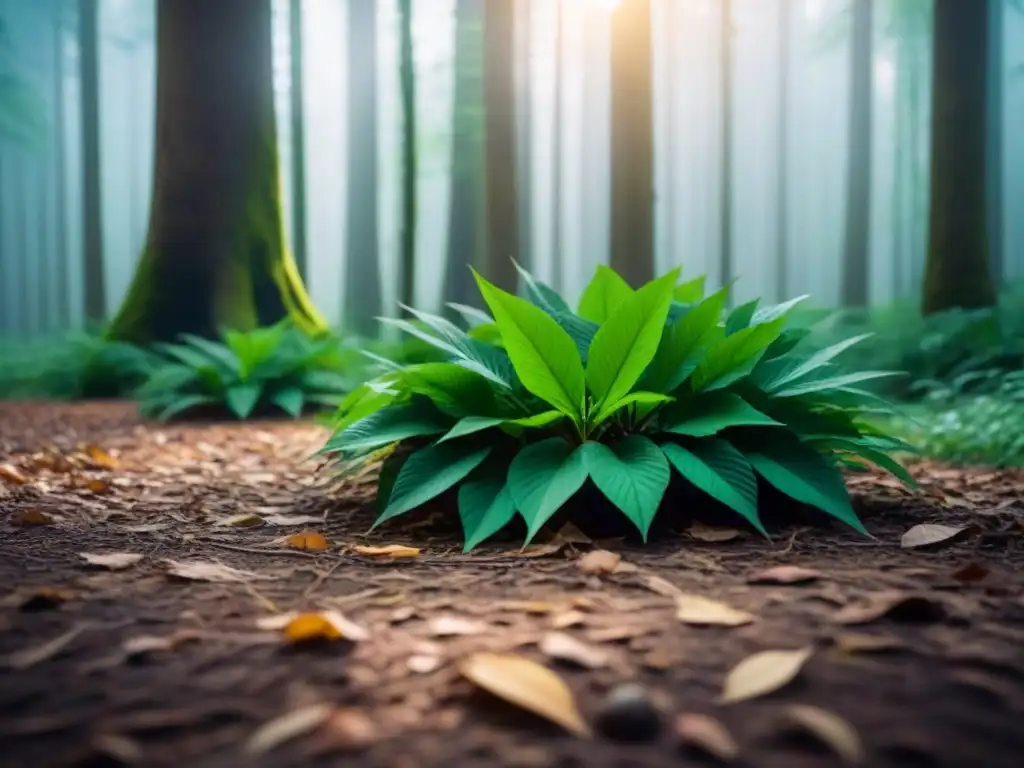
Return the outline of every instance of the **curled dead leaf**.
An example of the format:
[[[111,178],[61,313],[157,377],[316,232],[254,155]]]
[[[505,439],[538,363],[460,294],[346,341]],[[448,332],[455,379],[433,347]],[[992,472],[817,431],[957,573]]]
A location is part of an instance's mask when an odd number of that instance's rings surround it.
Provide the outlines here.
[[[589,737],[591,733],[579,710],[572,692],[559,676],[547,668],[528,659],[514,654],[481,652],[469,656],[460,666],[460,673],[477,686],[502,699],[559,725],[575,735]]]
[[[12,485],[23,485],[29,483],[29,478],[11,464],[0,464],[0,479]]]
[[[29,509],[17,513],[12,519],[12,523],[18,526],[25,527],[53,525],[56,520],[49,514],[43,511],[35,509]]]
[[[585,614],[577,610],[569,610],[554,615],[551,620],[551,626],[555,629],[564,629],[584,623],[586,617]]]
[[[556,631],[551,631],[544,634],[538,644],[540,651],[551,658],[572,663],[588,669],[598,669],[607,666],[609,662],[609,655],[605,650],[585,643],[564,632]]]
[[[83,552],[78,554],[90,565],[106,568],[110,570],[123,570],[129,568],[142,560],[144,556],[142,554],[125,552],[105,553],[91,553]]]
[[[864,749],[858,732],[847,720],[831,712],[814,706],[797,704],[787,707],[786,716],[789,723],[812,735],[832,750],[848,765],[860,765],[864,759]]]
[[[712,543],[717,543],[730,541],[744,536],[745,532],[736,528],[710,526],[700,522],[696,521],[685,531],[688,535],[697,540]]]
[[[695,748],[722,762],[732,762],[739,756],[739,746],[728,730],[719,720],[706,715],[695,713],[683,713],[678,716],[675,723],[676,735],[684,745]]]
[[[577,566],[582,572],[590,574],[607,573],[613,573],[619,565],[621,561],[621,555],[607,550],[594,550],[582,556],[577,562]]]
[[[323,535],[313,531],[305,531],[292,535],[287,538],[287,545],[294,549],[313,552],[321,552],[329,549],[329,544],[327,540]]]
[[[698,595],[690,594],[679,594],[675,596],[677,609],[676,618],[683,623],[700,626],[718,626],[737,627],[751,623],[756,619],[754,615],[742,610],[734,608],[722,602]]]
[[[421,555],[421,549],[409,546],[397,545],[375,546],[354,546],[352,551],[363,556],[376,557],[411,558]]]
[[[258,577],[255,573],[239,570],[221,563],[205,561],[182,561],[166,560],[169,575],[182,579],[220,583],[238,583],[245,582]]]
[[[901,538],[901,547],[905,549],[928,547],[952,544],[973,533],[977,530],[974,526],[951,526],[935,524],[920,524],[912,527]]]
[[[265,754],[286,742],[312,732],[326,722],[333,712],[333,708],[330,704],[318,703],[288,712],[262,725],[253,733],[244,746],[244,751],[251,755]]]
[[[773,650],[758,652],[742,660],[728,673],[718,702],[724,704],[738,702],[766,695],[782,688],[794,680],[815,651],[811,646],[795,650]]]
[[[823,575],[819,570],[799,566],[787,565],[780,565],[756,573],[748,578],[748,583],[757,584],[791,585],[809,583],[820,579]]]

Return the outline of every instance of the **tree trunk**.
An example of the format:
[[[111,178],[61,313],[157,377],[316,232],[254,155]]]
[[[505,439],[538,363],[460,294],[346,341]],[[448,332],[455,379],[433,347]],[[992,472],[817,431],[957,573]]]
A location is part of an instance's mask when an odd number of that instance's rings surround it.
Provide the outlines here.
[[[519,259],[518,185],[517,181],[515,57],[516,11],[515,0],[487,0],[484,7],[484,97],[486,133],[487,243],[485,275],[504,290],[515,292],[519,276],[512,259]]]
[[[790,0],[779,0],[779,74],[777,99],[779,112],[777,161],[778,173],[776,193],[777,199],[777,217],[776,248],[777,268],[775,286],[777,301],[783,301],[788,297],[789,269],[789,185],[789,137],[791,34],[792,17]]]
[[[157,8],[157,104],[154,185],[147,242],[128,293],[108,332],[112,338],[142,343],[171,340],[185,331],[212,338],[222,326],[245,331],[289,316],[307,332],[323,331],[327,325],[311,303],[284,242],[272,83],[271,0],[159,0]]]
[[[872,153],[873,13],[873,0],[854,0],[851,51],[851,75],[850,108],[847,166],[847,190],[841,298],[843,306],[862,307],[867,305],[870,261],[870,209]]]
[[[88,323],[102,322],[106,316],[106,298],[103,261],[102,194],[100,155],[99,55],[98,46],[99,3],[94,0],[78,0],[78,38],[80,69],[80,96],[82,147],[82,179],[84,266],[84,310]]]
[[[533,142],[531,61],[533,44],[532,37],[531,0],[515,0],[519,14],[516,64],[519,78],[518,85],[518,95],[520,107],[517,111],[518,118],[517,181],[520,192],[518,199],[519,244],[518,261],[526,269],[532,269],[533,260],[532,253],[533,220],[532,189],[532,146]]]
[[[363,0],[348,0],[348,105],[347,202],[345,264],[345,312],[349,328],[363,335],[377,335],[376,317],[382,313],[381,285],[379,270],[378,206],[377,8],[375,3],[368,3]]]
[[[552,138],[552,150],[551,243],[551,272],[553,276],[553,287],[557,290],[561,290],[565,281],[563,277],[564,267],[563,208],[564,185],[563,181],[564,79],[564,9],[561,0],[557,0],[555,8],[554,61],[554,88],[552,118],[553,129]]]
[[[733,51],[734,25],[732,0],[723,0],[722,7],[720,52],[721,58],[721,119],[720,194],[720,234],[719,281],[721,286],[729,285],[736,277],[733,273],[733,114],[734,70]]]
[[[417,118],[415,100],[415,76],[412,25],[413,21],[412,0],[399,0],[400,26],[400,97],[402,112],[402,222],[400,254],[401,266],[400,300],[409,307],[415,305],[416,267],[417,193]]]
[[[1004,186],[1005,180],[1004,149],[1005,86],[1004,59],[1004,16],[1008,9],[1007,3],[989,1],[989,38],[988,93],[989,105],[987,150],[988,194],[987,198],[990,271],[997,284],[1002,278],[1005,266]],[[1023,6],[1016,10],[1024,10]]]
[[[953,308],[971,308],[994,305],[996,295],[990,271],[986,214],[986,154],[988,91],[988,0],[936,0],[934,14],[931,170],[931,199],[928,248],[922,307],[924,313],[929,314]]]
[[[290,0],[289,11],[290,43],[290,135],[292,170],[292,211],[294,235],[294,256],[299,275],[307,277],[307,266],[306,167],[304,108],[303,43],[303,0]]]
[[[483,3],[489,0],[458,0],[455,7],[456,27],[455,77],[452,120],[451,183],[446,270],[444,285],[444,298],[449,301],[479,306],[481,301],[469,269],[470,265],[480,266],[477,260],[485,245],[484,166],[484,128],[482,118],[482,73],[483,63],[482,40]]]
[[[655,266],[653,145],[653,104],[651,0],[623,0],[612,13],[611,24],[611,265],[630,285],[639,286],[653,277]]]

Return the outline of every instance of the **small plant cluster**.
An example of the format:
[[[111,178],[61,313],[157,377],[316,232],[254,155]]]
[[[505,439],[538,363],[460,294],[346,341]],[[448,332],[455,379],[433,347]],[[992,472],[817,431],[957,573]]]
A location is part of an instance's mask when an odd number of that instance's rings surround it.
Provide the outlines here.
[[[161,420],[166,420],[198,408],[226,407],[236,418],[245,419],[257,413],[278,409],[296,418],[310,405],[336,406],[356,384],[344,371],[356,369],[350,363],[359,359],[358,353],[342,346],[337,338],[329,335],[313,339],[285,321],[275,325],[246,332],[224,330],[219,342],[186,334],[179,344],[156,344],[153,348],[160,358],[135,394],[145,415]]]
[[[527,299],[515,296],[474,275],[490,313],[455,305],[470,327],[467,331],[439,316],[407,309],[417,319],[384,320],[442,351],[444,361],[409,365],[390,364],[382,374],[352,391],[339,408],[335,433],[322,450],[347,471],[384,456],[378,488],[378,525],[454,491],[468,551],[521,516],[529,539],[589,481],[646,537],[674,475],[730,509],[764,534],[758,507],[758,480],[863,532],[846,491],[841,467],[881,466],[909,484],[914,482],[890,454],[910,447],[873,425],[872,417],[889,411],[885,402],[859,386],[890,374],[877,371],[846,372],[834,360],[865,337],[859,335],[808,354],[799,352],[809,330],[787,327],[788,316],[804,297],[764,308],[756,300],[726,311],[727,288],[705,296],[704,277],[677,284],[678,269],[635,290],[612,270],[600,266],[574,311],[557,292],[520,269]]]

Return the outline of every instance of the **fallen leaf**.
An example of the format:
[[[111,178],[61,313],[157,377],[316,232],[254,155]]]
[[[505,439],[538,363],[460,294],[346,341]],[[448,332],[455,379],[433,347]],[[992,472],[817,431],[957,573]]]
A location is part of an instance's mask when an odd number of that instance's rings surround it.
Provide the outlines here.
[[[407,666],[410,671],[419,674],[428,674],[434,671],[440,667],[442,662],[441,657],[433,654],[414,654],[407,659]]]
[[[169,575],[184,579],[200,581],[224,583],[236,583],[245,582],[258,576],[257,574],[237,569],[217,562],[199,561],[182,561],[166,560]]]
[[[566,544],[592,544],[593,540],[572,523],[566,523],[563,527],[556,532],[551,540]]]
[[[806,583],[818,580],[823,575],[819,570],[789,565],[781,565],[755,573],[747,579],[749,584],[769,584],[788,585]]]
[[[10,464],[0,464],[0,478],[10,484],[15,485],[23,485],[29,483],[29,478],[22,473]]]
[[[794,680],[814,652],[812,646],[795,650],[773,650],[758,652],[742,660],[728,673],[718,702],[724,704],[737,702],[755,698],[771,693],[785,686]]]
[[[286,638],[294,643],[307,642],[317,640],[333,640],[344,639],[355,642],[363,641],[369,638],[369,632],[363,627],[351,621],[336,611],[329,610],[321,612],[302,613],[289,615],[281,628]]]
[[[861,740],[855,728],[845,719],[833,713],[814,706],[798,704],[787,707],[786,716],[790,723],[804,730],[832,749],[845,762],[850,765],[857,765],[863,762],[864,750]]]
[[[577,562],[577,566],[582,572],[590,574],[606,573],[610,573],[614,572],[621,561],[621,555],[605,550],[594,550],[582,556]]]
[[[472,635],[481,634],[487,630],[487,625],[482,622],[458,616],[442,615],[430,618],[427,623],[427,629],[430,634],[438,637]]]
[[[538,644],[539,650],[547,656],[558,660],[571,662],[587,669],[598,669],[607,666],[609,659],[607,652],[601,649],[583,642],[566,633],[558,631],[551,631],[544,634]]]
[[[946,616],[945,607],[937,600],[924,596],[893,592],[880,592],[844,607],[833,615],[833,622],[850,625],[868,623],[882,618],[886,618],[905,623],[932,623],[943,620]]]
[[[85,451],[93,465],[100,468],[110,470],[118,468],[118,462],[107,452],[95,445],[87,445]]]
[[[304,515],[269,514],[262,517],[262,520],[266,523],[273,526],[284,527],[303,525],[314,523],[323,523],[323,517]]]
[[[976,583],[982,581],[987,578],[990,572],[987,568],[976,563],[970,563],[953,572],[950,576],[955,580],[962,583]]]
[[[865,653],[879,653],[901,649],[906,647],[904,643],[897,638],[855,633],[841,633],[833,637],[832,641],[835,647],[839,652],[848,654]]]
[[[198,639],[201,635],[195,630],[180,630],[172,634],[163,636],[143,635],[128,638],[122,644],[122,649],[127,656],[132,657],[159,651],[172,651],[184,644]]]
[[[217,527],[257,527],[263,524],[264,520],[258,515],[251,513],[245,513],[231,516],[217,521],[213,524]]]
[[[756,617],[752,614],[732,607],[726,604],[703,596],[691,594],[679,594],[675,596],[677,610],[676,619],[686,624],[702,626],[723,626],[734,627],[746,625],[754,621]]]
[[[363,711],[354,707],[342,707],[334,710],[323,724],[319,732],[322,737],[322,746],[331,749],[349,749],[368,746],[379,738],[379,729],[375,722]]]
[[[294,549],[315,552],[321,552],[329,549],[329,544],[326,538],[322,535],[316,532],[310,531],[306,531],[289,536],[287,540],[287,545]]]
[[[330,704],[320,703],[300,708],[284,714],[260,726],[245,743],[244,751],[251,755],[263,754],[290,740],[310,733],[325,723],[334,711]]]
[[[7,666],[13,669],[24,670],[49,659],[57,655],[86,629],[86,625],[76,625],[67,631],[48,641],[36,646],[32,646],[9,655],[6,660]]]
[[[659,576],[649,576],[646,580],[647,586],[654,592],[663,596],[674,597],[684,594],[679,588],[667,580]]]
[[[121,552],[111,553],[89,553],[83,552],[79,555],[90,565],[106,568],[112,570],[124,570],[136,564],[142,560],[144,555],[136,553]]]
[[[98,478],[94,478],[89,480],[86,484],[86,488],[92,493],[97,494],[104,494],[110,490],[110,483],[106,480]]]
[[[551,625],[554,629],[564,629],[581,624],[585,621],[585,614],[576,610],[570,610],[552,616]]]
[[[557,724],[576,735],[586,737],[590,736],[591,731],[581,715],[572,692],[559,676],[545,667],[523,657],[512,654],[481,652],[468,656],[460,666],[461,674],[476,685],[495,696]]]
[[[53,517],[47,513],[36,509],[25,510],[15,515],[12,520],[13,524],[24,527],[50,525],[54,524],[55,521]]]
[[[935,546],[942,544],[951,544],[976,530],[973,526],[962,526],[958,527],[934,524],[919,524],[908,530],[901,538],[901,547],[905,549]]]
[[[711,526],[698,522],[694,522],[685,532],[694,539],[710,543],[730,541],[744,536],[745,532],[735,528]]]
[[[516,551],[515,554],[520,557],[531,558],[540,558],[559,553],[568,546],[568,542],[556,541],[548,543],[536,544]]]
[[[422,550],[418,548],[402,545],[370,546],[357,546],[352,548],[355,553],[365,556],[374,557],[412,558],[420,555]]]
[[[675,723],[676,734],[684,745],[696,748],[721,762],[732,762],[739,756],[739,746],[728,730],[719,720],[706,715],[694,713],[683,713],[678,716]]]

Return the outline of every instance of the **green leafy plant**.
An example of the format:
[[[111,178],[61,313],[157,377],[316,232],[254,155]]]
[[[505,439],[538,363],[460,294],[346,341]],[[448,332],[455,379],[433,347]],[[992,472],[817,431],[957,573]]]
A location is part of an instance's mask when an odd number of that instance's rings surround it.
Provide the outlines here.
[[[798,350],[809,331],[786,327],[788,315],[801,299],[763,308],[753,301],[725,312],[727,288],[706,296],[703,277],[677,284],[678,270],[634,290],[611,270],[600,266],[574,311],[560,295],[520,270],[527,299],[510,294],[475,276],[491,315],[460,309],[474,328],[468,332],[438,316],[410,310],[420,325],[405,319],[384,321],[429,342],[445,354],[445,361],[393,367],[353,391],[339,407],[335,433],[322,450],[348,470],[391,450],[382,467],[378,491],[379,525],[455,489],[468,550],[504,528],[518,514],[526,524],[528,540],[589,481],[647,537],[674,474],[764,532],[758,509],[758,480],[863,532],[843,482],[841,466],[878,465],[911,484],[913,480],[889,454],[910,447],[873,426],[871,416],[886,410],[886,403],[858,386],[890,374],[874,371],[846,372],[834,360],[864,337],[853,337],[807,355]]]
[[[345,347],[333,336],[312,339],[286,322],[248,332],[222,331],[221,342],[184,334],[180,344],[156,344],[154,348],[161,360],[136,392],[142,413],[164,421],[197,408],[224,407],[240,420],[266,410],[278,409],[297,418],[310,405],[335,407],[353,386],[359,355],[357,350]]]

